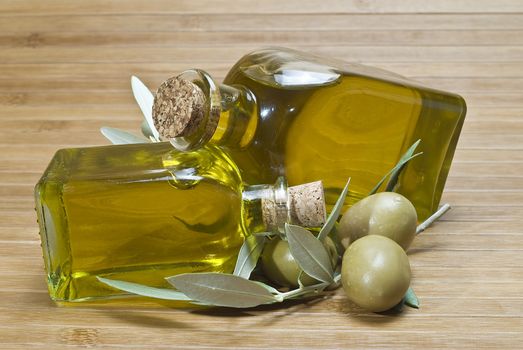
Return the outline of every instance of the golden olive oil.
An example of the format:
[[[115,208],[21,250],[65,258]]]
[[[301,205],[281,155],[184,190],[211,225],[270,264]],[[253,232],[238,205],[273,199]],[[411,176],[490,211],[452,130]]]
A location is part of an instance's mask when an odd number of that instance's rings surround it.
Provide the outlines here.
[[[190,153],[176,152],[169,143],[158,143],[59,150],[36,187],[35,193],[50,294],[55,301],[77,301],[122,296],[121,292],[104,285],[96,280],[96,275],[159,287],[168,287],[165,277],[185,272],[208,271],[232,271],[239,248],[243,241],[241,185],[237,169],[221,151],[206,148]]]
[[[36,205],[50,296],[56,301],[90,301],[129,296],[98,281],[97,276],[158,287],[169,287],[166,277],[188,272],[221,272],[232,273],[241,244],[246,236],[254,233],[281,230],[286,222],[319,228],[326,218],[323,188],[320,181],[288,189],[285,178],[279,177],[273,185],[263,184],[244,186],[238,169],[226,154],[216,147],[205,147],[193,152],[178,152],[168,143],[145,143],[139,144],[58,150],[35,189]]]
[[[347,180],[351,176],[348,206],[365,196],[398,161],[400,157],[416,140],[422,139],[417,151],[424,153],[408,164],[399,180],[396,190],[414,202],[420,220],[427,218],[438,206],[466,112],[465,102],[460,96],[428,88],[393,73],[370,67],[321,58],[297,51],[281,48],[258,50],[241,58],[230,71],[220,89],[222,97],[222,113],[220,122],[211,142],[222,145],[239,167],[245,181],[270,182],[277,176],[284,173],[290,185],[319,180],[323,181],[327,195],[327,204],[333,205]],[[239,101],[247,94],[256,106],[256,124],[249,119],[251,108],[245,102],[239,107],[226,100]],[[242,129],[242,135],[249,135],[249,143],[235,135],[230,129]],[[236,94],[228,92],[236,88]],[[229,120],[237,114],[236,120]]]

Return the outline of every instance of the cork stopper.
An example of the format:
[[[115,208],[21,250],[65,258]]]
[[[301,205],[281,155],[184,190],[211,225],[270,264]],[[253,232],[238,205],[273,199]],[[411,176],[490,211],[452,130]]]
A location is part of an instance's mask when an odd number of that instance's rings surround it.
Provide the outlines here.
[[[318,181],[291,187],[288,188],[289,209],[290,213],[291,223],[294,224],[306,227],[318,227],[324,224],[326,220],[326,211],[324,193],[322,181]]]
[[[287,191],[287,201],[279,203],[272,198],[262,199],[262,208],[263,220],[266,226],[271,229],[276,228],[284,222],[288,222],[305,227],[318,227],[324,224],[326,220],[326,211],[324,194],[322,180],[310,183],[289,187]]]
[[[162,139],[172,139],[176,137],[181,137],[193,134],[203,121],[205,114],[206,97],[202,89],[192,82],[176,76],[165,81],[158,89],[155,96],[152,113],[154,124]]]

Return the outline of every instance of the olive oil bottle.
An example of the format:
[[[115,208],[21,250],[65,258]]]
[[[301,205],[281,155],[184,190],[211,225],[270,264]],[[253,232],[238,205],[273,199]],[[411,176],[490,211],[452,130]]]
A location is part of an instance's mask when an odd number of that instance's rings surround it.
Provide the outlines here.
[[[229,157],[217,148],[205,147],[197,151],[184,153],[177,151],[168,143],[153,143],[86,148],[62,149],[57,152],[35,189],[36,205],[50,296],[57,301],[79,301],[121,297],[123,293],[98,282],[96,275],[159,287],[168,287],[165,277],[181,273],[203,271],[232,272],[237,254],[246,234],[277,229],[287,221],[320,226],[325,219],[324,201],[320,183],[288,188],[283,178],[274,185],[244,186],[236,167]],[[313,202],[317,211],[304,222],[305,218],[293,214],[300,205],[300,197],[310,209]],[[307,190],[314,191],[314,198],[307,198]]]
[[[396,74],[375,68],[318,57],[305,53],[283,48],[270,48],[252,52],[243,57],[232,67],[222,84],[218,84],[203,70],[190,70],[168,80],[158,89],[153,109],[155,124],[163,138],[182,150],[196,149],[208,143],[216,144],[225,150],[237,164],[246,182],[269,182],[284,174],[291,184],[322,180],[327,194],[327,204],[333,205],[348,177],[352,178],[347,206],[366,196],[379,180],[396,164],[400,157],[416,140],[421,139],[418,151],[424,154],[410,161],[398,182],[396,190],[414,203],[420,220],[427,218],[438,206],[467,109],[464,100],[458,95],[428,88]]]

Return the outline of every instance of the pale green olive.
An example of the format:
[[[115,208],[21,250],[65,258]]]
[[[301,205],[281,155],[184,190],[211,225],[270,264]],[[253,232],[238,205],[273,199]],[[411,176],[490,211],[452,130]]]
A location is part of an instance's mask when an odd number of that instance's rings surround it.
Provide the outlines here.
[[[379,312],[387,310],[398,304],[404,296],[410,284],[411,272],[409,261],[405,251],[395,242],[387,237],[376,235],[370,235],[362,238],[350,245],[344,254],[342,262],[342,285],[349,299],[361,307],[374,312]]]
[[[367,235],[379,235],[388,237],[398,243],[404,250],[408,249],[416,235],[417,219],[417,214],[415,209],[411,202],[402,195],[392,192],[382,192],[367,197],[359,201],[346,211],[341,220],[337,230],[338,236],[343,246],[346,248],[355,241],[360,238]]]
[[[290,251],[288,242],[277,237],[266,244],[261,257],[263,271],[266,277],[273,282],[284,287],[299,287],[298,280],[301,270]],[[331,238],[327,237],[324,242],[324,244],[331,258],[331,263],[334,269],[338,260],[338,256],[335,244]],[[317,280],[304,273],[301,278],[302,284],[309,285],[319,283]]]

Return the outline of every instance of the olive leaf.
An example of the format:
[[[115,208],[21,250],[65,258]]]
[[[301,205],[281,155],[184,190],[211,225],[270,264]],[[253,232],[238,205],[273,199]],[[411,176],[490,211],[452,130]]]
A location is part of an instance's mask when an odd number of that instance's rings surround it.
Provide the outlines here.
[[[409,287],[404,297],[404,304],[410,306],[410,307],[418,309],[420,305],[419,300],[411,287]]]
[[[414,152],[418,146],[422,139],[418,139],[400,159],[399,164],[401,164],[399,168],[397,169],[391,174],[388,182],[385,191],[393,191],[393,190],[397,183],[400,175],[406,165],[408,161],[422,154],[424,152],[420,152],[414,155]]]
[[[347,195],[350,182],[351,179],[349,178],[343,190],[338,199],[325,223],[321,229],[317,237],[318,240],[323,241],[331,231],[335,224],[339,216],[342,209]]]
[[[157,141],[154,136],[152,131],[149,126],[146,120],[143,120],[141,124],[141,131],[144,136],[153,142],[157,142]]]
[[[266,238],[263,236],[256,236],[252,235],[246,238],[239,252],[235,268],[233,273],[234,275],[248,279],[256,266],[266,241]]]
[[[271,293],[275,295],[281,294],[277,289],[271,286],[260,281],[251,281],[258,284],[264,288]]]
[[[304,288],[305,286],[303,282],[302,277],[303,279],[305,275],[303,270],[302,269],[299,273],[297,281],[298,283],[298,287],[300,288]]]
[[[338,253],[338,254],[342,256],[345,250],[345,247],[342,245],[340,237],[338,232],[338,228],[339,224],[337,223],[336,222],[330,233],[329,234],[335,244],[336,250]]]
[[[389,182],[388,182],[386,187],[386,191],[392,191],[396,184],[400,175],[406,164],[408,162],[412,159],[422,154],[422,151],[414,155],[414,152],[421,141],[421,139],[419,139],[408,149],[406,153],[402,155],[402,156],[396,165],[380,180],[374,188],[370,191],[369,196],[375,194],[388,177],[390,176]]]
[[[262,237],[273,237],[281,235],[279,234],[281,233],[271,232],[258,232],[256,233],[252,233],[252,235]]]
[[[159,288],[145,286],[140,284],[116,280],[109,279],[97,276],[98,280],[103,283],[114,288],[127,292],[143,296],[161,299],[172,300],[179,300],[186,301],[191,300],[189,297],[182,293],[171,289]]]
[[[136,76],[131,76],[131,83],[132,91],[136,101],[141,109],[145,121],[147,125],[147,129],[144,129],[144,125],[142,123],[142,131],[145,136],[149,137],[149,133],[155,141],[159,141],[160,137],[158,132],[155,127],[152,115],[152,111],[154,102],[154,96],[144,83]]]
[[[141,136],[135,135],[126,131],[114,128],[108,127],[102,127],[100,130],[103,135],[110,141],[114,144],[129,144],[144,143],[148,143],[151,141],[146,138]]]
[[[289,244],[289,248],[292,255],[301,269],[306,273],[319,281],[331,283],[333,280],[333,271],[328,252],[322,243],[311,233],[307,230],[299,226],[285,224],[285,233]]]
[[[238,308],[245,308],[282,301],[257,282],[251,281],[231,274],[217,273],[209,273],[189,273],[168,277],[167,281],[180,291],[188,296],[196,302],[211,305]]]

